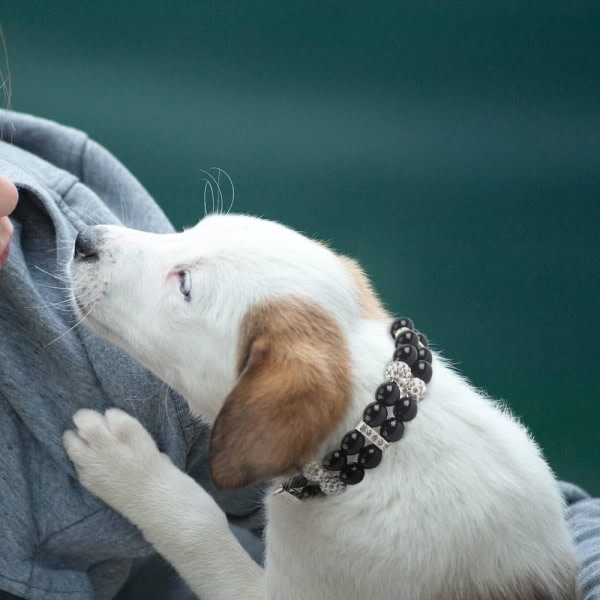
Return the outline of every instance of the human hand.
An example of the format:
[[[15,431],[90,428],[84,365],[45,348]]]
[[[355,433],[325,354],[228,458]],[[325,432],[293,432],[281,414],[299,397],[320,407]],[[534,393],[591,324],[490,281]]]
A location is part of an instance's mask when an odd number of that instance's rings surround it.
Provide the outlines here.
[[[16,207],[18,200],[18,191],[14,184],[6,178],[0,175],[0,269],[8,259],[10,242],[13,232],[13,228],[12,224],[8,218],[8,216]]]

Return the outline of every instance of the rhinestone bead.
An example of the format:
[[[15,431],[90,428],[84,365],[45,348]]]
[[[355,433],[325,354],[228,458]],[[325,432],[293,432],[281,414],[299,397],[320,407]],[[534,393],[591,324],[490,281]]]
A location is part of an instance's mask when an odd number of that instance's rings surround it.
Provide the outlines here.
[[[393,406],[397,401],[400,397],[400,391],[397,384],[394,382],[389,382],[380,385],[376,391],[375,397],[376,401],[383,404],[387,406]]]
[[[407,395],[405,391],[407,387],[413,379],[412,370],[410,376],[404,379],[399,380],[398,383],[400,390],[401,394],[401,397]]]
[[[410,421],[416,416],[417,412],[417,403],[412,397],[408,396],[402,398],[398,401],[394,407],[394,415],[400,420],[404,422]]]
[[[396,418],[392,418],[385,421],[381,426],[380,430],[380,434],[385,440],[389,442],[393,442],[397,441],[401,439],[404,433],[404,426],[402,422]]]
[[[403,386],[403,390],[412,397],[418,402],[422,401],[426,395],[427,387],[424,381],[420,379],[414,378],[405,383]]]
[[[430,363],[422,360],[412,366],[412,371],[415,377],[421,379],[425,383],[429,383],[431,379],[432,375],[432,367]]]
[[[347,457],[345,451],[341,450],[336,450],[327,454],[323,460],[323,467],[328,470],[333,471],[338,471],[344,467],[347,463]]]
[[[318,482],[322,480],[326,475],[325,471],[321,464],[316,461],[312,461],[303,467],[302,474],[310,481],[314,481]]]
[[[404,361],[410,368],[417,360],[418,356],[417,349],[413,345],[407,344],[402,345],[398,346],[394,353],[393,357],[395,361]]]
[[[432,362],[432,354],[430,350],[426,347],[422,347],[418,349],[418,360],[423,360],[431,364]]]
[[[377,467],[380,463],[382,459],[383,454],[381,450],[374,445],[368,445],[361,450],[359,454],[359,463],[366,469],[371,469]]]
[[[380,425],[387,417],[387,411],[384,405],[374,402],[372,403],[368,404],[363,413],[363,419],[365,423],[371,427],[376,427]]]
[[[346,484],[337,476],[327,478],[320,483],[320,487],[324,494],[329,495],[336,495],[344,492],[346,488]]]
[[[355,485],[359,483],[363,480],[365,471],[363,466],[357,463],[353,463],[344,467],[340,472],[340,479],[348,485]]]
[[[409,344],[417,348],[419,347],[419,340],[418,335],[415,331],[408,330],[396,336],[395,346],[399,346],[403,344]]]
[[[399,361],[393,361],[387,366],[385,373],[385,378],[389,381],[395,381],[397,384],[399,380],[406,378],[412,377],[412,373],[410,367],[406,363]]]
[[[365,441],[364,437],[359,431],[353,430],[347,433],[343,438],[341,443],[341,447],[348,455],[352,455],[356,454],[363,448]]]

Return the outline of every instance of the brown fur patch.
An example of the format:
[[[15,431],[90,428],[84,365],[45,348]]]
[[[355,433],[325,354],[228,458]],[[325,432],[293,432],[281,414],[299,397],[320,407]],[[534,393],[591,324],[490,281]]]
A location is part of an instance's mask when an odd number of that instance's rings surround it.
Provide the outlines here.
[[[341,419],[349,406],[351,388],[349,351],[339,325],[321,308],[302,299],[288,298],[251,309],[243,322],[239,355],[239,379],[226,400],[215,422],[211,435],[209,456],[210,471],[216,486],[223,489],[236,488],[281,475],[295,472],[307,462],[323,440]]]
[[[343,255],[337,255],[341,261],[353,280],[358,294],[362,315],[368,318],[383,320],[391,320],[390,316],[385,309],[373,288],[371,282],[358,262],[353,259]]]

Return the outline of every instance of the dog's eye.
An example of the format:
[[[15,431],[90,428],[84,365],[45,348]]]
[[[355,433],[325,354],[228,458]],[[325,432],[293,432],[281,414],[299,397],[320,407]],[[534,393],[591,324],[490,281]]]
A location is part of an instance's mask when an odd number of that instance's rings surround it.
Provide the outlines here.
[[[179,272],[180,282],[180,290],[184,297],[185,297],[186,301],[190,301],[191,297],[191,275],[189,270],[184,270]]]

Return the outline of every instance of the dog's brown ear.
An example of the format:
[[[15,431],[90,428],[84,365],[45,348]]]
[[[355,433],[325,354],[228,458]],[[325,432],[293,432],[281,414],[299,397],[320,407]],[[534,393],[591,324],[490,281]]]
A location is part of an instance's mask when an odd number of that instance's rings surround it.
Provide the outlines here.
[[[239,379],[226,400],[213,426],[210,443],[210,471],[215,485],[222,490],[236,488],[297,471],[309,460],[323,440],[342,418],[349,404],[351,389],[349,353],[344,336],[336,322],[320,308],[303,300],[287,299],[263,305],[250,311],[243,323],[240,348]]]

